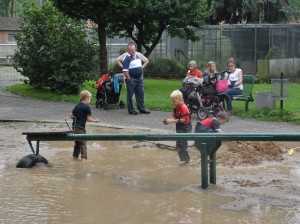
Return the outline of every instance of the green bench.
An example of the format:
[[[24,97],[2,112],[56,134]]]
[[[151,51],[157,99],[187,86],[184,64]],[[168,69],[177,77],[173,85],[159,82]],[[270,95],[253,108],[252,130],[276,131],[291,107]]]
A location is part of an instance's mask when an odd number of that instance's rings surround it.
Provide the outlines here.
[[[254,99],[252,93],[254,85],[256,78],[254,75],[243,75],[243,90],[242,95],[232,95],[231,98],[232,100],[241,101],[245,101],[245,110],[247,113],[249,106],[249,102],[254,102]]]

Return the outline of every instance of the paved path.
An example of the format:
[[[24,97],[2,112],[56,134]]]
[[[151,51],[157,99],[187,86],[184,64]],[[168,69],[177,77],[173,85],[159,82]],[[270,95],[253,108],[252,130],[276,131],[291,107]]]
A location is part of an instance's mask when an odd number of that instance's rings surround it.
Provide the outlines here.
[[[0,120],[14,120],[45,121],[59,121],[63,122],[65,118],[74,107],[74,103],[57,102],[53,102],[18,96],[18,95],[4,93],[3,91],[0,91]],[[175,125],[166,125],[162,124],[162,120],[171,116],[172,113],[154,111],[149,115],[144,114],[136,115],[129,115],[126,109],[114,109],[104,110],[91,105],[93,117],[101,119],[99,125],[142,129],[154,131],[175,131]],[[294,125],[284,122],[268,122],[238,118],[234,116],[230,118],[230,122],[226,123],[222,128],[224,132],[245,132],[250,133],[265,132],[269,133],[270,132],[300,132],[300,126]],[[197,121],[196,115],[192,114],[193,127]]]
[[[10,67],[6,72],[2,70],[0,76],[0,120],[17,120],[40,121],[44,122],[49,121],[56,121],[64,122],[64,119],[74,107],[74,103],[56,102],[35,99],[26,97],[22,97],[17,95],[8,93],[3,91],[3,86],[10,85],[22,80],[22,76],[12,72]],[[104,110],[91,105],[93,117],[101,119],[99,125],[119,127],[124,128],[139,129],[151,131],[168,131],[175,132],[175,125],[166,125],[162,124],[162,120],[165,118],[171,117],[172,112],[166,112],[152,111],[152,113],[148,115],[144,114],[137,115],[129,115],[126,109],[114,109]],[[245,132],[249,133],[266,132],[282,132],[286,133],[291,132],[300,132],[300,126],[294,125],[284,122],[268,122],[238,118],[234,116],[230,118],[230,122],[226,123],[222,128],[224,132]],[[193,113],[192,118],[193,126],[195,126],[197,119],[196,115]]]

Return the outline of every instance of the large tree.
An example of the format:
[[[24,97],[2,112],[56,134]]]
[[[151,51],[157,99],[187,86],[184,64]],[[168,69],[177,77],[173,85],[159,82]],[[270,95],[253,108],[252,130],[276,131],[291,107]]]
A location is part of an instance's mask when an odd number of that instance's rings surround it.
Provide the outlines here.
[[[100,68],[102,73],[107,72],[107,60],[106,37],[110,36],[129,37],[133,39],[138,45],[139,52],[142,46],[146,49],[146,56],[149,56],[161,38],[163,31],[167,29],[171,36],[176,36],[187,39],[196,40],[198,39],[192,27],[198,27],[204,24],[203,22],[208,14],[207,0],[192,0],[190,1],[182,0],[97,0],[52,0],[55,6],[64,13],[73,17],[86,20],[89,19],[95,22],[98,26],[98,35],[100,48],[99,53]]]
[[[146,51],[144,56],[149,56],[159,42],[164,31],[167,30],[171,37],[179,37],[183,39],[189,39],[195,42],[199,38],[193,28],[199,27],[205,24],[204,22],[210,12],[206,0],[192,0],[188,1],[184,0],[135,0],[130,2],[130,8],[124,8],[121,15],[116,15],[114,20],[110,20],[108,32],[111,37],[117,36],[122,37],[129,37],[137,43],[139,52],[143,46]]]
[[[51,0],[58,9],[65,14],[74,18],[85,20],[91,20],[97,24],[97,29],[99,44],[99,59],[100,69],[101,73],[106,73],[108,70],[107,52],[106,45],[107,30],[109,22],[122,13],[123,9],[128,7],[129,3],[128,1],[108,0]]]

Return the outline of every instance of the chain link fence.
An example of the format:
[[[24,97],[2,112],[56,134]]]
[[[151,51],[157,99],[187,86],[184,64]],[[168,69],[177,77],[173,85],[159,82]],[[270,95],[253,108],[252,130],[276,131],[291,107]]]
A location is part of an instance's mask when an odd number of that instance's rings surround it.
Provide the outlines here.
[[[215,61],[219,71],[226,69],[226,62],[228,58],[233,57],[239,67],[243,69],[244,73],[251,73],[256,74],[258,78],[269,80],[270,78],[279,77],[282,72],[285,77],[296,79],[300,78],[300,24],[244,24],[234,25],[222,24],[224,25],[206,26],[196,30],[201,39],[197,42],[193,42],[170,37],[167,32],[164,33],[159,43],[150,56],[150,62],[160,58],[167,58],[181,61],[195,60],[201,70],[204,70],[208,61]],[[108,62],[113,64],[116,57],[126,50],[126,46],[130,39],[120,38],[107,38]],[[0,45],[0,60],[4,63],[8,62],[7,54],[10,55],[14,52],[16,45],[11,46],[7,45]]]
[[[228,58],[233,57],[237,63],[237,65],[243,69],[244,73],[251,73],[256,74],[258,78],[265,79],[269,79],[273,77],[279,77],[281,72],[287,77],[295,78],[296,79],[300,77],[300,24],[244,24],[234,25],[222,24],[224,25],[208,26],[204,27],[196,31],[200,37],[200,41],[193,42],[176,38],[170,38],[168,34],[164,33],[163,37],[151,55],[149,59],[156,59],[160,57],[171,58],[178,60],[195,60],[202,71],[204,70],[208,61],[215,61],[219,71],[226,69],[226,62]],[[113,62],[114,58],[119,54],[118,50],[122,48],[124,49],[129,40],[119,39],[112,44],[113,40],[108,40],[109,56],[109,61]]]

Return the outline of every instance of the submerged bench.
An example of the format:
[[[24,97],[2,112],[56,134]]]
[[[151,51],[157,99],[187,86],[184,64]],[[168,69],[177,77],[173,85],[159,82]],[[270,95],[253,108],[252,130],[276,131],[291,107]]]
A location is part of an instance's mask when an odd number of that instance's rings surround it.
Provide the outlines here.
[[[247,113],[249,106],[249,102],[254,102],[253,94],[252,93],[254,85],[256,78],[254,75],[243,75],[243,90],[242,95],[232,95],[231,98],[232,100],[241,101],[245,101],[245,110]]]
[[[27,136],[27,140],[33,153],[37,155],[39,154],[39,141],[74,141],[83,140],[88,141],[92,140],[107,141],[122,141],[126,140],[131,141],[131,140],[164,141],[189,140],[195,141],[195,145],[201,154],[201,187],[205,190],[208,186],[208,175],[209,177],[209,182],[216,185],[216,153],[221,144],[222,141],[300,141],[300,134],[290,133],[228,133],[189,133],[155,134],[75,134],[69,131],[67,132],[23,132],[22,134]],[[36,141],[36,148],[33,147],[32,141]]]

